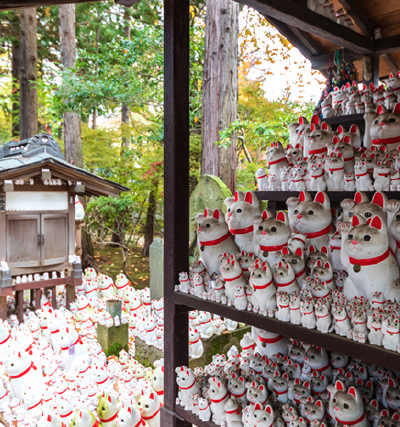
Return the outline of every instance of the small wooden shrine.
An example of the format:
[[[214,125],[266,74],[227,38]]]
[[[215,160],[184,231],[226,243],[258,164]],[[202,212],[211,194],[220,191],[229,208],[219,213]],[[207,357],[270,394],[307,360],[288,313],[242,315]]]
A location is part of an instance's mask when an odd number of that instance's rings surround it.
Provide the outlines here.
[[[35,298],[37,308],[40,303],[41,293],[33,290],[67,284],[67,305],[74,299],[74,286],[81,282],[82,270],[80,263],[70,257],[75,255],[75,195],[119,197],[120,193],[129,189],[116,183],[100,177],[66,162],[58,144],[50,135],[43,133],[22,141],[9,141],[0,147],[0,241],[0,259],[2,266],[0,273],[0,318],[6,318],[6,297],[15,291],[20,316],[22,316],[24,290],[31,290],[31,299]],[[24,282],[12,280],[17,276],[25,276]],[[55,300],[55,292],[51,294]]]

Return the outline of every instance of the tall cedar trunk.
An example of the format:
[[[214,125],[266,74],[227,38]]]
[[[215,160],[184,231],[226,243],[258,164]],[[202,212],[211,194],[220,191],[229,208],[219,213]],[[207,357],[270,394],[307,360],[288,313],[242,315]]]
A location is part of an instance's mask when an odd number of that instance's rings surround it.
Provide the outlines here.
[[[149,256],[150,245],[151,245],[154,239],[154,224],[155,220],[156,206],[155,191],[151,190],[149,197],[149,204],[147,212],[145,232],[144,239],[143,256]]]
[[[201,175],[210,174],[219,176],[232,192],[236,189],[236,138],[234,137],[229,148],[218,148],[214,143],[220,139],[219,132],[223,131],[233,121],[237,119],[237,105],[238,91],[237,80],[238,58],[238,26],[239,4],[231,0],[207,0],[206,19],[205,54],[203,75],[202,146]]]
[[[126,8],[125,7],[124,18],[125,23],[124,32],[126,39],[130,39],[131,29],[131,27],[129,21],[129,14]],[[121,118],[122,124],[128,124],[129,122],[129,115],[130,111],[129,107],[125,104],[122,105],[121,114]],[[129,138],[123,136],[122,141],[122,145],[125,146],[129,146]]]
[[[99,49],[100,31],[100,26],[98,26],[98,27],[96,30],[96,50],[97,54],[99,53]],[[94,107],[92,125],[92,129],[96,129],[97,125],[97,107]],[[97,77],[98,73],[98,62],[96,62],[95,67],[95,74]],[[99,25],[100,21],[100,12],[98,12],[98,25]]]
[[[20,91],[19,87],[20,83],[20,42],[16,39],[12,40],[11,52],[12,82],[12,137],[20,135],[20,123],[19,117],[20,99]]]
[[[20,82],[20,139],[26,139],[36,134],[38,130],[38,112],[37,89],[37,27],[36,8],[26,8],[20,10],[20,71],[21,77]]]
[[[76,59],[75,22],[75,5],[72,4],[59,5],[60,33],[61,64],[65,68],[74,68]],[[81,141],[80,124],[79,114],[74,112],[65,112],[63,117],[64,121],[64,144],[66,161],[79,167],[83,167],[82,145]]]

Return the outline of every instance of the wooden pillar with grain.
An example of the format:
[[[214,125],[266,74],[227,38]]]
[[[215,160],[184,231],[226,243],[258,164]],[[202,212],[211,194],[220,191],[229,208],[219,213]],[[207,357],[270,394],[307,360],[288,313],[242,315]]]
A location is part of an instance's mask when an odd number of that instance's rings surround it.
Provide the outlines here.
[[[81,257],[82,257],[82,226],[83,222],[78,220],[75,220],[75,254]]]
[[[363,71],[363,82],[368,88],[371,83],[373,83],[377,89],[379,85],[379,55],[375,54],[370,55],[362,57]]]
[[[164,216],[165,257],[164,262],[164,281],[165,321],[164,350],[166,355],[164,369],[164,382],[166,386],[164,392],[164,406],[161,412],[161,427],[190,427],[188,422],[177,418],[175,411],[175,406],[177,391],[175,368],[182,365],[188,366],[188,307],[176,305],[174,299],[174,288],[181,271],[188,271],[189,255],[188,243],[189,239],[189,37],[189,0],[164,0],[164,74],[165,78],[164,95],[164,150],[165,176],[164,191],[168,196],[165,201]]]

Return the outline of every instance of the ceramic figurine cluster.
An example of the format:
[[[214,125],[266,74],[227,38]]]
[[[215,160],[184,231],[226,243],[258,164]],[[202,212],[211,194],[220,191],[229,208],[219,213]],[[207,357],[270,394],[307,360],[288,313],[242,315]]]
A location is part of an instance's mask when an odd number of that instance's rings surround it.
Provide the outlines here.
[[[270,191],[375,191],[400,191],[400,103],[395,103],[391,113],[384,105],[378,105],[376,109],[364,113],[366,128],[362,141],[360,130],[356,125],[352,125],[347,131],[343,125],[334,131],[330,124],[321,120],[317,115],[313,116],[310,123],[302,116],[298,122],[289,124],[290,141],[286,149],[278,142],[271,143],[266,152],[267,168],[261,168],[255,173],[259,190]],[[400,78],[396,79],[400,88]]]
[[[349,14],[347,14],[343,8],[340,8],[335,11],[333,2],[329,0],[307,0],[307,5],[308,9],[329,19],[339,24],[354,30],[354,23],[352,19]]]
[[[215,354],[210,365],[192,370],[184,366],[176,368],[176,379],[179,389],[177,403],[204,421],[212,420],[217,426],[234,427],[304,427],[353,426],[357,427],[380,426],[398,426],[400,422],[400,401],[399,372],[393,372],[381,367],[364,363],[359,360],[352,360],[347,356],[329,353],[324,349],[289,340],[281,336],[275,336],[260,329],[253,328],[251,333],[246,334],[240,343],[242,349],[241,353],[234,345],[226,354]]]
[[[108,276],[98,274],[91,268],[86,270],[82,285],[76,288],[76,301],[71,306],[71,310],[65,310],[65,300],[61,289],[57,296],[58,309],[50,307],[49,296],[43,293],[40,310],[30,310],[28,301],[24,301],[24,321],[20,323],[15,315],[11,313],[6,321],[0,323],[0,412],[8,425],[36,427],[60,427],[64,426],[91,427],[101,424],[106,427],[130,427],[135,426],[160,427],[160,406],[163,402],[163,360],[156,362],[154,369],[146,368],[135,359],[135,337],[139,336],[147,343],[163,348],[163,300],[150,301],[149,289],[135,290],[124,274],[119,274],[115,282]],[[112,356],[107,358],[97,340],[97,325],[102,324],[108,327],[118,326],[122,323],[129,323],[129,352],[122,350],[118,357]],[[106,309],[106,300],[120,299],[123,306],[121,316],[113,319]],[[8,300],[9,313],[15,308],[15,302],[11,296]]]
[[[208,210],[196,216],[198,243],[201,259],[194,262],[189,273],[181,273],[176,290],[192,294],[198,297],[234,306],[238,310],[248,310],[326,333],[334,333],[362,342],[367,342],[400,352],[399,340],[400,292],[399,266],[400,258],[400,201],[387,199],[386,194],[378,191],[370,202],[365,193],[357,192],[354,199],[344,199],[341,203],[342,212],[332,210],[328,194],[324,192],[317,192],[314,199],[306,192],[300,192],[299,197],[292,197],[287,200],[288,212],[280,211],[275,215],[267,210],[261,211],[255,192],[242,193],[236,192],[235,197],[226,199],[227,212],[225,216],[220,210]]]
[[[388,111],[393,111],[398,101],[400,101],[398,91],[400,87],[400,71],[395,75],[391,74],[385,85],[380,85],[377,89],[372,82],[368,88],[364,85],[362,90],[359,90],[357,82],[353,80],[353,84],[347,83],[341,87],[337,87],[331,92],[330,92],[321,105],[323,118],[335,117],[345,115],[372,113],[380,106],[384,107]]]

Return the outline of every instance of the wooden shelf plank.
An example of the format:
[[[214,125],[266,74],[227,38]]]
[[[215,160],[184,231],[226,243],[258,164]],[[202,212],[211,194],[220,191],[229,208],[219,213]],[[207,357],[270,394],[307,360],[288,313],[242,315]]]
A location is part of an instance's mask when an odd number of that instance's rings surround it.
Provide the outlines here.
[[[269,16],[287,24],[298,28],[316,36],[324,38],[340,46],[362,54],[374,53],[374,40],[356,32],[329,19],[310,10],[301,3],[296,3],[293,1],[269,0],[241,0],[242,3],[255,9],[263,15]]]
[[[335,334],[324,334],[315,329],[310,330],[300,325],[295,325],[289,322],[284,322],[248,311],[240,311],[222,304],[198,298],[194,296],[178,292],[174,292],[174,299],[176,304],[185,306],[191,309],[201,310],[217,314],[224,317],[253,326],[310,344],[319,346],[334,352],[345,355],[394,370],[398,370],[400,362],[400,354],[398,353],[386,350],[382,347],[375,346],[368,344],[362,344]]]
[[[177,416],[185,420],[198,427],[216,427],[218,426],[214,423],[210,421],[208,422],[202,421],[196,416],[190,412],[186,411],[185,409],[178,405],[176,405],[175,410]]]
[[[324,119],[321,120],[332,125],[345,125],[343,126],[354,124],[358,124],[356,125],[362,124],[365,126],[364,114],[355,114],[351,115],[345,115],[337,117],[333,117]]]

